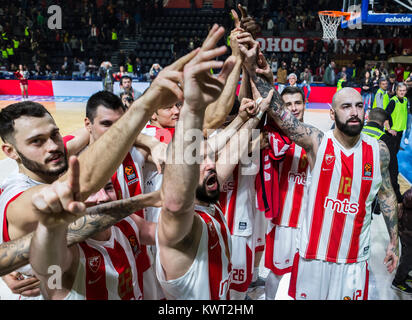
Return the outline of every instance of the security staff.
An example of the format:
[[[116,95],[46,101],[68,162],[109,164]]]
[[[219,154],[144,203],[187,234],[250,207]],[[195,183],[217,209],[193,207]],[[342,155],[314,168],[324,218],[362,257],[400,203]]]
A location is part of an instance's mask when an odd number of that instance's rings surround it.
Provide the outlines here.
[[[337,91],[341,90],[342,88],[346,86],[347,76],[347,74],[343,72],[341,75],[341,76],[337,83]]]
[[[386,144],[388,148],[390,153],[389,170],[391,182],[396,195],[398,204],[402,202],[403,198],[400,192],[400,187],[398,181],[398,173],[399,175],[398,167],[397,152],[393,141],[393,137],[389,134],[384,132],[384,124],[388,117],[387,113],[383,109],[375,108],[370,111],[367,124],[363,128],[362,133],[366,134],[378,140],[382,140]],[[380,209],[378,204],[374,203],[372,207],[374,208],[374,213],[379,213]]]
[[[389,96],[387,92],[388,82],[385,78],[381,78],[379,81],[379,88],[376,93],[375,96],[372,108],[380,108],[384,109],[387,105],[389,102]]]
[[[389,104],[383,109],[387,112],[389,121],[385,123],[386,130],[395,138],[394,140],[396,143],[396,149],[398,153],[401,141],[403,134],[407,127],[408,108],[407,105],[408,100],[405,96],[407,91],[406,85],[403,83],[399,83],[396,89],[396,95],[390,99]]]

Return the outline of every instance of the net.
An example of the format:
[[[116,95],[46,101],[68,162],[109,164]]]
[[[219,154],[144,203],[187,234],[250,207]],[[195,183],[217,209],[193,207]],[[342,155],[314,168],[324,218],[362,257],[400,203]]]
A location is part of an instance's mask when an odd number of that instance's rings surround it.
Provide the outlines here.
[[[348,20],[350,16],[350,13],[346,12],[334,11],[319,11],[318,14],[322,25],[323,31],[323,39],[327,40],[332,39],[337,39],[337,30],[339,25],[340,25],[342,18]]]

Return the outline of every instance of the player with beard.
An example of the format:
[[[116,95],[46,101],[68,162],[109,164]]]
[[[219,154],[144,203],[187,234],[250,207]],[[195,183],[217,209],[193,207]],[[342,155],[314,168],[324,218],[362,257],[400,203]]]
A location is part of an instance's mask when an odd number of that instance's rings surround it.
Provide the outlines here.
[[[229,60],[224,63],[213,59],[225,53],[226,47],[214,48],[224,34],[224,28],[214,25],[198,54],[184,69],[184,102],[176,128],[174,138],[169,146],[161,191],[162,201],[162,208],[159,219],[156,237],[157,252],[156,259],[156,267],[157,275],[167,299],[189,300],[194,299],[210,300],[229,299],[229,289],[231,269],[231,242],[230,233],[221,211],[213,202],[217,200],[219,195],[219,187],[213,153],[212,158],[204,151],[201,165],[197,159],[184,159],[183,155],[187,149],[199,150],[202,144],[201,139],[185,139],[184,135],[189,131],[201,134],[206,107],[218,98],[221,93],[227,78],[233,67],[233,63]],[[214,78],[210,73],[210,68],[222,68],[220,75]],[[194,200],[198,195],[200,200]]]
[[[390,274],[396,268],[398,261],[398,237],[396,197],[391,184],[388,168],[389,160],[389,152],[385,144],[361,133],[364,120],[363,102],[359,92],[351,88],[343,88],[334,95],[330,112],[331,119],[336,122],[336,128],[325,133],[314,127],[301,122],[286,108],[280,95],[276,92],[272,100],[269,114],[292,141],[304,148],[307,154],[311,173],[307,206],[302,218],[302,226],[298,241],[298,248],[293,265],[289,294],[296,299],[347,299],[368,299],[368,263],[370,249],[371,204],[377,193],[388,230],[390,239],[384,261]],[[265,96],[274,86],[256,74],[256,63],[252,61],[247,67],[251,81],[254,98]],[[248,50],[249,55],[257,54]]]
[[[2,226],[0,233],[0,241],[5,242],[25,236],[36,228],[38,220],[35,209],[32,205],[32,195],[43,190],[47,185],[57,182],[67,185],[67,162],[63,140],[51,115],[42,105],[32,102],[22,102],[5,107],[0,114],[0,134],[3,141],[2,150],[9,157],[17,162],[19,167],[19,172],[8,177],[1,185],[2,192],[0,196],[0,219]],[[80,201],[87,199],[89,195],[97,191],[104,186],[113,173],[119,166],[154,111],[161,107],[169,105],[183,98],[183,93],[178,84],[182,81],[182,74],[183,66],[195,56],[198,51],[195,50],[164,69],[152,83],[149,89],[126,111],[125,116],[121,118],[108,129],[104,135],[90,146],[86,151],[79,156],[79,163],[81,168],[80,183],[80,189],[77,196]],[[10,299],[20,299],[20,295],[12,295],[11,291],[9,290],[1,295]],[[68,212],[77,213],[78,207],[70,208],[65,207]],[[25,167],[20,155],[24,157],[24,161],[34,172]],[[23,272],[30,274],[30,267]],[[14,283],[18,279],[11,279]]]

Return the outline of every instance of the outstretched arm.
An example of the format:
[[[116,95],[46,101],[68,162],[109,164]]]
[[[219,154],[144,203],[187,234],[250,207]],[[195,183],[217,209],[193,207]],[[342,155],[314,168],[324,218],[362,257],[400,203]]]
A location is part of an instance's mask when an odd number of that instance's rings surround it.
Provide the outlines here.
[[[399,257],[398,221],[397,204],[396,196],[391,183],[389,171],[388,169],[390,157],[389,151],[386,145],[381,141],[379,141],[380,151],[380,160],[382,180],[382,184],[378,194],[378,200],[380,205],[380,209],[382,213],[388,230],[390,241],[388,245],[384,262],[386,264],[388,272],[392,273],[396,269]]]

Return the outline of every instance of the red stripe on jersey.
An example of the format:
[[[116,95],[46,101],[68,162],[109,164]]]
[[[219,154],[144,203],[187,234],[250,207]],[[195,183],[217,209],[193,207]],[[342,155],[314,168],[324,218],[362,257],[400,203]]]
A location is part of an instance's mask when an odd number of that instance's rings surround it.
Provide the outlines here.
[[[364,141],[362,141],[362,168],[363,172],[359,198],[358,205],[359,203],[359,210],[356,216],[354,223],[348,255],[347,259],[348,263],[358,262],[357,261],[359,246],[359,239],[362,228],[364,223],[364,219],[366,214],[366,201],[371,189],[374,173],[373,150],[372,146],[368,144]]]
[[[297,252],[294,257],[291,274],[290,282],[288,291],[288,295],[294,299],[296,299],[296,291],[297,281],[299,262],[299,253]]]
[[[140,182],[141,177],[139,176],[134,162],[130,153],[129,151],[123,162],[124,178],[128,188],[130,197],[136,196],[137,195],[142,194],[141,185],[140,186],[141,180]],[[141,210],[134,213],[137,214],[137,215],[144,219],[144,210]]]
[[[222,265],[221,248],[217,231],[211,218],[206,214],[202,212],[198,211],[199,216],[206,222],[208,233],[208,254],[209,274],[209,278],[210,296],[211,300],[220,300],[220,284],[222,280]]]
[[[363,300],[368,300],[368,295],[369,279],[369,270],[368,263],[366,260],[366,271],[365,284],[363,296]]]
[[[123,247],[119,243],[116,239],[113,248],[105,247],[110,257],[112,263],[118,274],[118,293],[121,300],[135,300],[136,298],[134,295],[133,287],[132,270],[126,254]]]
[[[111,178],[112,183],[118,200],[123,199],[122,190],[119,183],[117,176],[117,170]]]
[[[233,172],[233,174],[234,186],[232,191],[231,192],[227,192],[227,194],[230,194],[230,198],[227,211],[225,214],[227,220],[227,224],[229,228],[230,233],[233,234],[234,223],[235,221],[236,208],[236,204],[238,189],[238,171],[239,169],[237,164]]]
[[[288,225],[291,227],[297,227],[300,213],[303,200],[305,184],[295,182],[293,199],[291,212],[289,221]],[[302,147],[298,167],[298,175],[306,172],[308,166],[308,162],[305,150]]]
[[[278,269],[274,263],[274,253],[276,249],[274,247],[275,241],[276,227],[274,226],[272,230],[267,234],[266,235],[266,244],[265,259],[264,263],[265,267],[269,269],[275,274],[280,276],[285,274],[291,272],[292,268],[293,267],[284,268],[286,269]]]
[[[335,160],[335,156],[333,144],[332,140],[328,138],[328,140],[324,156],[320,170],[320,173],[316,198],[313,211],[313,216],[310,229],[310,236],[306,254],[305,258],[312,259],[316,258],[316,255],[318,248],[324,217],[325,208],[324,207],[324,202],[329,192],[334,166]]]
[[[3,215],[3,242],[7,242],[10,241],[10,237],[8,231],[7,211],[7,209],[10,203],[12,202],[17,198],[24,192],[22,191],[9,200],[5,207]]]
[[[103,255],[97,250],[89,246],[84,242],[79,243],[79,244],[83,251],[85,256],[86,280],[86,300],[108,300],[108,293],[106,285],[106,278],[105,261]]]
[[[114,226],[118,227],[127,238],[135,258],[138,276],[138,280],[139,288],[143,294],[143,275],[144,271],[148,269],[148,264],[150,268],[150,261],[147,255],[142,252],[142,245],[140,245],[139,240],[134,229],[125,219],[119,222]],[[145,250],[147,248],[144,246]]]
[[[273,223],[278,225],[281,223],[283,214],[284,206],[289,187],[289,173],[291,169],[293,162],[293,157],[295,149],[295,144],[293,143],[286,152],[285,157],[283,161],[282,171],[279,180],[279,189],[280,193],[279,198],[280,202],[279,215],[275,218]]]
[[[328,248],[326,258],[327,256],[327,261],[336,263],[339,250],[341,244],[344,227],[347,214],[343,212],[338,212],[336,209],[333,213],[332,223],[327,248]],[[341,151],[341,178],[338,191],[337,199],[341,201],[347,199],[349,202],[351,193],[353,177],[354,153],[348,157]]]

